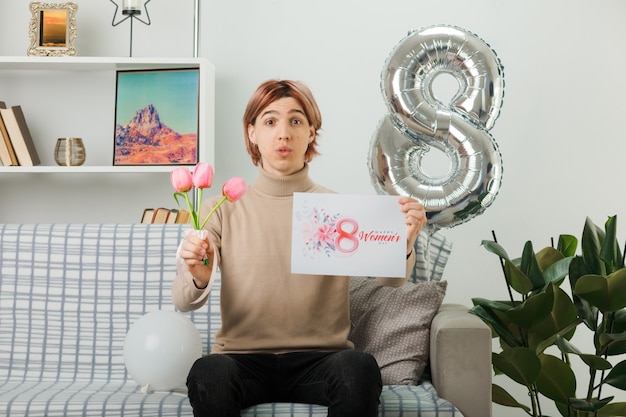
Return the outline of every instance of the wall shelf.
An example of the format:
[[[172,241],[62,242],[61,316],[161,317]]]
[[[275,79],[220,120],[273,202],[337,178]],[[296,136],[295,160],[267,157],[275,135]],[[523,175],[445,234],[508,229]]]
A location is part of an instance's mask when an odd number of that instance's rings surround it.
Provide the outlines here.
[[[21,105],[41,163],[37,166],[0,166],[0,188],[4,197],[0,199],[0,223],[45,223],[96,222],[130,223],[139,222],[144,209],[150,207],[176,207],[168,173],[177,166],[169,165],[113,166],[115,119],[116,74],[118,70],[186,69],[199,68],[199,86],[198,149],[199,161],[214,164],[215,86],[215,67],[205,58],[83,57],[52,57],[0,56],[0,99],[8,106]],[[54,147],[59,137],[82,137],[86,151],[86,162],[80,166],[58,166],[54,159]]]
[[[108,71],[135,69],[154,68],[177,68],[198,67],[202,65],[213,67],[206,59],[200,58],[146,58],[124,57],[42,57],[20,56],[16,57],[6,56],[0,56],[0,70],[34,70],[57,71]]]
[[[156,173],[169,172],[178,166],[43,166],[12,166],[8,167],[0,166],[0,173],[22,174],[31,173],[52,173],[50,174],[61,173],[75,174],[86,173],[116,173],[120,174],[139,173]]]
[[[0,166],[0,173],[76,173],[95,172],[108,173],[163,172],[171,170],[173,166],[112,166],[115,107],[116,71],[122,70],[198,68],[200,77],[198,147],[199,161],[214,163],[214,85],[215,71],[213,65],[204,58],[145,58],[123,57],[10,57],[2,56],[0,60],[0,100],[5,102],[7,106],[21,104],[42,164],[35,167]],[[78,167],[58,167],[53,158],[53,150],[56,137],[84,137],[87,154],[85,165]],[[75,119],[87,111],[94,120],[91,126],[74,127]],[[52,108],[67,95],[67,113]],[[48,121],[42,114],[56,113]],[[47,135],[52,131],[57,131],[55,135]],[[82,134],[65,134],[78,131]]]

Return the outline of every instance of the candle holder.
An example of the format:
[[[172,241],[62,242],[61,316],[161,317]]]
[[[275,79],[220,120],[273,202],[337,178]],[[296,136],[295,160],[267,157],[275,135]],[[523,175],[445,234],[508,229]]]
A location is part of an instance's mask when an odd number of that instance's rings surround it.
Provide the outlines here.
[[[115,27],[127,20],[130,20],[130,47],[129,56],[132,57],[133,31],[133,20],[137,20],[142,23],[149,26],[151,22],[147,8],[147,4],[152,0],[143,0],[143,9],[145,10],[146,20],[141,19],[141,10],[138,6],[140,0],[122,0],[122,15],[126,17],[116,22],[116,18],[120,6],[114,0],[110,0],[116,7],[112,22],[112,26]]]
[[[77,166],[81,165],[85,162],[86,154],[85,148],[81,138],[58,138],[54,152],[54,157],[57,164],[61,166]]]

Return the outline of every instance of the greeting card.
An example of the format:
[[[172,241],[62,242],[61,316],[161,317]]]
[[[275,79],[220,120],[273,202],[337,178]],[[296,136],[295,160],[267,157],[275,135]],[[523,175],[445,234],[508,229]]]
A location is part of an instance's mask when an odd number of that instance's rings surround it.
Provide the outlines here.
[[[398,196],[332,194],[321,193],[294,193],[293,204],[292,247],[291,268],[293,273],[304,274],[391,277],[405,278],[406,273],[406,225],[398,201]]]

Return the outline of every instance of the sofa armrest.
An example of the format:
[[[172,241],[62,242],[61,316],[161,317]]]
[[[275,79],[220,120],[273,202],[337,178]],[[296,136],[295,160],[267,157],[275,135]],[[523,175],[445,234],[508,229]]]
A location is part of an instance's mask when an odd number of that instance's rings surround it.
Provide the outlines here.
[[[492,341],[490,328],[479,318],[471,314],[465,306],[457,304],[443,304],[433,320],[430,335],[430,361],[432,380],[439,396],[451,402],[462,412],[465,417],[488,417],[492,415],[492,398],[491,394],[492,384],[492,368],[491,363]]]

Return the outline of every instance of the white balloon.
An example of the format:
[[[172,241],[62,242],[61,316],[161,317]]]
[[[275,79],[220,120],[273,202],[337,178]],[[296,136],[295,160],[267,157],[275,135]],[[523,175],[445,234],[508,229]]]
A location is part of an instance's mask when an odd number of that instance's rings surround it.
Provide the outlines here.
[[[146,391],[167,391],[185,386],[187,376],[192,365],[202,354],[202,341],[197,329],[190,319],[175,311],[158,310],[146,314],[140,318],[132,325],[127,333],[124,346],[124,359],[127,370],[131,377]]]

